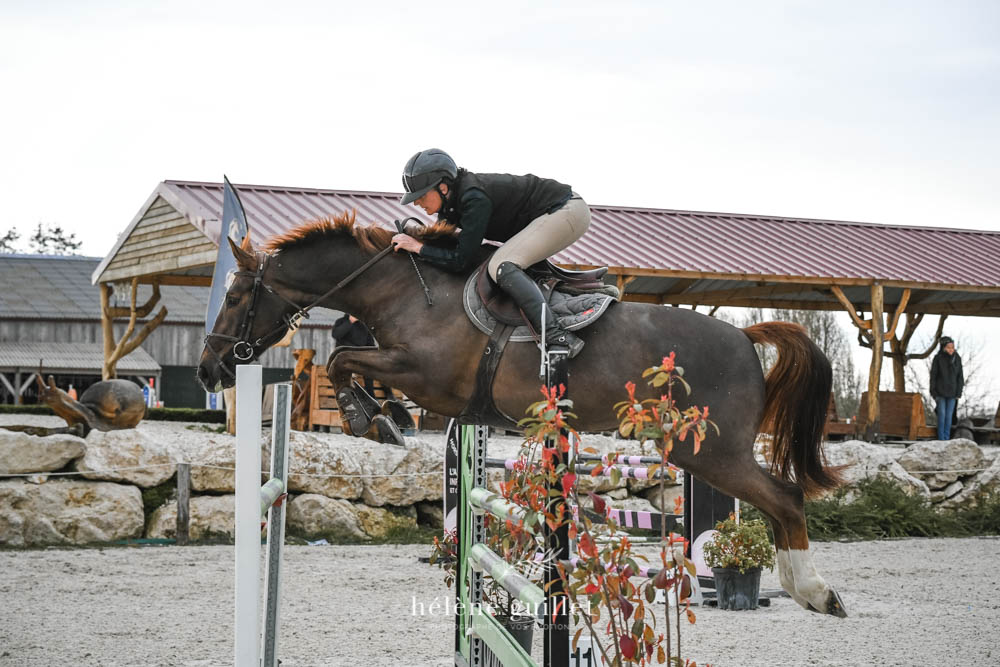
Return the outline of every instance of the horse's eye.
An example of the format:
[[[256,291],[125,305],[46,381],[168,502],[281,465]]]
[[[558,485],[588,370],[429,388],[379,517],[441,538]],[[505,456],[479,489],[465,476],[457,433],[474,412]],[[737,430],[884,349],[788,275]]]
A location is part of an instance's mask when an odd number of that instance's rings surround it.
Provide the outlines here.
[[[240,299],[234,295],[226,295],[226,304],[231,307],[235,307],[239,303]]]

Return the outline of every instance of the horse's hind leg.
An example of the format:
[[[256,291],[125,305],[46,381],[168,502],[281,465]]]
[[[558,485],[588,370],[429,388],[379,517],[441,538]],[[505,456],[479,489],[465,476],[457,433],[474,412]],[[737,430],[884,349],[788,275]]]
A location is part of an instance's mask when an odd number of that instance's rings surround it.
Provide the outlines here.
[[[846,618],[846,612],[838,594],[828,585],[816,571],[810,553],[805,519],[803,494],[795,484],[781,481],[770,475],[750,456],[741,456],[739,460],[730,460],[721,465],[712,465],[706,458],[699,461],[697,455],[678,463],[707,483],[723,492],[758,507],[769,518],[774,534],[781,585],[797,603],[807,609]]]

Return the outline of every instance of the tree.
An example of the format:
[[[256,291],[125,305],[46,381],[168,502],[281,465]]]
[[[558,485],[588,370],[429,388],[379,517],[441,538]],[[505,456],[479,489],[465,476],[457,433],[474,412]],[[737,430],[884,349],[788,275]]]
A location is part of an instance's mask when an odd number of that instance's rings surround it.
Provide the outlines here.
[[[5,236],[0,237],[0,253],[9,254],[15,253],[18,251],[15,245],[17,241],[20,237],[20,233],[13,227],[3,235]]]
[[[773,309],[770,313],[760,308],[750,308],[732,323],[742,327],[773,320],[793,322],[803,325],[810,337],[830,360],[833,373],[833,395],[838,414],[843,417],[856,415],[865,380],[855,367],[851,342],[846,332],[837,320],[837,313],[827,311]],[[771,368],[777,359],[776,349],[769,346],[756,346],[765,372]]]
[[[66,233],[61,226],[52,224],[46,226],[39,222],[34,233],[30,236],[31,249],[38,254],[61,255],[73,255],[83,243],[77,240],[74,233]]]

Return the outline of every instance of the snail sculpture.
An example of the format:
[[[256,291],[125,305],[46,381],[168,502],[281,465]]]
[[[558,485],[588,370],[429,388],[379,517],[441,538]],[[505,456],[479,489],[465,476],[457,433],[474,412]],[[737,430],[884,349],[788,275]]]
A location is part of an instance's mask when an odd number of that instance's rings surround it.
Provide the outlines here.
[[[146,407],[142,391],[134,382],[117,379],[101,381],[89,387],[75,400],[55,385],[54,378],[50,375],[46,385],[38,374],[39,401],[49,405],[54,412],[65,420],[70,427],[79,424],[83,426],[85,434],[92,430],[107,431],[133,428],[145,417]]]

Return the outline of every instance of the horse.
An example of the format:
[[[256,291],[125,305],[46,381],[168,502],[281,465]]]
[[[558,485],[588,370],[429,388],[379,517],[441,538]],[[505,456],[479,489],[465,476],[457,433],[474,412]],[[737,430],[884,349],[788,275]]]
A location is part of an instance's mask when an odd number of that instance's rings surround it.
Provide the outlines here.
[[[619,425],[612,405],[625,397],[624,385],[674,351],[691,387],[690,395],[679,400],[680,407],[708,405],[720,434],[707,437],[696,456],[691,446],[674,446],[670,461],[724,493],[754,505],[766,515],[773,530],[781,585],[801,607],[844,618],[847,613],[839,595],[817,572],[810,555],[803,500],[840,485],[839,470],[827,465],[820,446],[832,381],[831,364],[799,324],[768,322],[742,328],[688,309],[620,301],[589,327],[576,331],[587,345],[568,365],[576,429],[581,432],[612,431]],[[478,365],[489,340],[467,317],[461,300],[467,276],[450,273],[423,262],[418,278],[407,252],[393,253],[390,242],[393,232],[381,226],[356,224],[354,212],[308,222],[270,240],[262,250],[255,250],[248,236],[241,245],[228,241],[239,266],[203,352],[197,375],[204,388],[234,385],[234,366],[257,356],[284,336],[298,314],[314,305],[350,313],[368,325],[378,344],[375,348],[338,347],[328,361],[328,373],[337,392],[350,387],[352,374],[372,377],[400,390],[421,407],[445,416],[460,416],[474,392]],[[531,343],[509,344],[498,364],[492,389],[496,406],[506,415],[519,415],[539,398],[539,350]],[[773,434],[769,471],[755,461],[752,445],[763,426]],[[453,228],[440,223],[411,232],[426,242],[448,243]],[[754,344],[774,344],[779,354],[776,364],[765,377]],[[636,397],[655,397],[653,387],[639,387]]]

